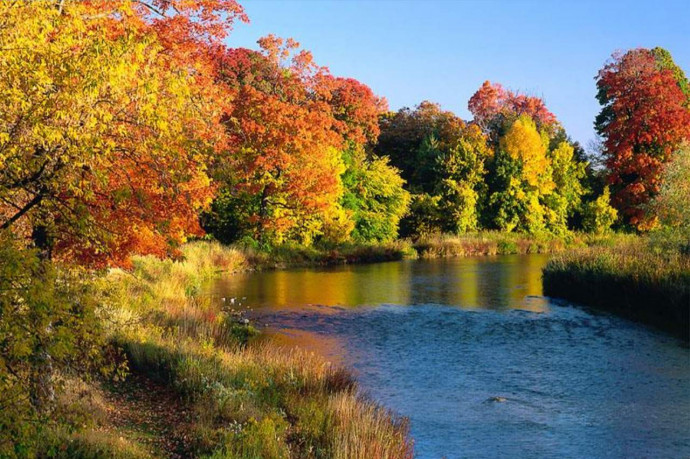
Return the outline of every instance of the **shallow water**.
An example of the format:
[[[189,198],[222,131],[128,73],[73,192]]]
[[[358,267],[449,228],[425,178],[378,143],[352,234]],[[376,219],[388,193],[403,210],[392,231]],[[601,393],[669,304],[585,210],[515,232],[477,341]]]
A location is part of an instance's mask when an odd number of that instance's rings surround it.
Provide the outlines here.
[[[240,298],[260,323],[267,324],[274,339],[307,348],[355,370],[361,387],[377,401],[409,418],[418,458],[499,457],[690,457],[690,350],[676,339],[614,316],[556,302],[542,296],[540,271],[547,259],[542,255],[530,255],[400,262],[321,269],[292,270],[230,276],[215,285],[217,295]]]

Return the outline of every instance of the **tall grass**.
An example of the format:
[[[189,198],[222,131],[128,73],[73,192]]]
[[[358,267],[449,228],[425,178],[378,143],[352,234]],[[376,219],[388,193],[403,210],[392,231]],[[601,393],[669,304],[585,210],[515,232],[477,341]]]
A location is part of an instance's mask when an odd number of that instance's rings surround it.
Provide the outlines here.
[[[516,233],[511,233],[488,231],[455,235],[442,234],[423,237],[414,243],[414,247],[421,258],[429,258],[507,254],[544,253],[549,253],[563,250],[571,241],[564,238],[545,235],[539,236]]]
[[[200,242],[185,246],[182,261],[159,260],[151,257],[134,258],[132,271],[114,270],[102,280],[101,291],[111,341],[124,351],[131,371],[143,374],[169,386],[193,407],[194,417],[189,437],[194,454],[213,457],[258,458],[317,457],[364,457],[379,458],[412,457],[412,446],[406,422],[368,400],[357,395],[356,383],[346,370],[334,366],[312,354],[251,339],[257,332],[232,310],[224,308],[222,302],[204,294],[206,283],[219,273],[245,269],[257,262],[253,254],[212,243]],[[71,441],[71,446],[96,444],[98,433],[94,431]],[[99,444],[110,445],[110,439],[104,437]]]
[[[242,249],[255,268],[282,268],[290,266],[329,265],[361,263],[369,263],[400,260],[408,258],[416,258],[416,253],[410,242],[405,240],[399,240],[394,242],[384,243],[357,244],[347,243],[334,245],[328,244],[322,244],[308,247],[292,244],[284,244],[279,246],[265,248],[261,250],[246,248]]]
[[[626,238],[613,245],[586,248],[556,256],[546,266],[543,273],[544,290],[547,295],[566,298],[575,301],[616,311],[634,319],[645,321],[675,333],[687,340],[690,339],[689,329],[690,319],[690,256],[674,249],[661,249],[643,238]]]

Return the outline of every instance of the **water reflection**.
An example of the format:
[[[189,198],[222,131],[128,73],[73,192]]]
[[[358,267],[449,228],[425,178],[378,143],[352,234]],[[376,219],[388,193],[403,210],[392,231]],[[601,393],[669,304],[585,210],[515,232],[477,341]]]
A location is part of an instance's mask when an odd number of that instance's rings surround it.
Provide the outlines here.
[[[224,278],[215,285],[216,294],[229,297],[247,297],[245,305],[252,308],[283,309],[303,308],[316,305],[350,307],[385,304],[411,305],[416,304],[439,304],[456,306],[468,309],[482,308],[499,310],[513,308],[542,312],[548,310],[548,303],[542,298],[541,269],[547,260],[545,255],[516,255],[493,258],[466,258],[410,261],[316,269],[296,269],[234,275]]]
[[[279,271],[227,277],[215,285],[215,295],[242,298],[246,306],[257,308],[254,318],[268,326],[269,338],[288,346],[296,345],[353,369],[362,389],[384,405],[410,418],[417,458],[504,457],[690,457],[690,364],[690,354],[672,338],[614,316],[555,304],[542,297],[541,272],[546,256],[531,255],[402,262],[332,268]],[[488,401],[498,395],[505,401],[498,403]]]

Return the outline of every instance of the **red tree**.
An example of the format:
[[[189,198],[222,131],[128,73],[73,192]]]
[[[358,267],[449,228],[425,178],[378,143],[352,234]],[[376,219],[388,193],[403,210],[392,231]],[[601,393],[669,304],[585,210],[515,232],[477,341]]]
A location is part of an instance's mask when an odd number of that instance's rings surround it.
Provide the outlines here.
[[[622,54],[617,54],[599,73],[597,78],[598,98],[603,107],[595,122],[598,133],[603,137],[604,154],[609,173],[608,180],[613,190],[613,203],[626,216],[629,223],[643,229],[651,222],[645,218],[643,207],[659,190],[660,176],[664,163],[670,159],[673,152],[682,141],[690,137],[690,112],[686,95],[682,91],[680,81],[668,64],[657,59],[653,50],[635,49]]]
[[[474,117],[474,122],[480,126],[485,132],[495,130],[506,116],[518,117],[522,115],[529,115],[536,123],[538,128],[549,130],[558,123],[555,115],[547,109],[542,99],[513,92],[504,88],[499,84],[485,81],[481,87],[470,99],[467,107]]]

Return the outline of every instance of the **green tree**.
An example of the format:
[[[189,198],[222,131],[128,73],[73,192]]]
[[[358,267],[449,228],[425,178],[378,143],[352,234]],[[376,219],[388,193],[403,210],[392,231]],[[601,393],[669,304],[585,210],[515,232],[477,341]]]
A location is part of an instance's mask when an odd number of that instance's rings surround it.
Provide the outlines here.
[[[585,204],[583,211],[583,230],[596,234],[603,234],[609,231],[611,227],[616,221],[618,217],[618,213],[616,209],[611,206],[610,199],[610,192],[608,187],[605,187],[601,195],[592,201]]]
[[[574,147],[568,141],[562,141],[557,147],[550,151],[548,155],[551,161],[552,179],[555,185],[553,192],[543,198],[546,206],[546,216],[547,226],[553,233],[564,233],[568,227],[568,223],[574,216],[577,211],[581,210],[582,197],[585,192],[583,181],[586,175],[586,163],[577,160]]]
[[[492,226],[505,231],[517,230],[536,233],[546,229],[547,209],[544,205],[544,201],[553,191],[555,187],[552,176],[552,165],[548,153],[549,136],[538,131],[534,122],[528,115],[522,115],[513,122],[500,139],[495,161],[491,170],[490,195],[488,199],[489,217]]]
[[[392,165],[401,171],[401,175],[407,184],[407,189],[413,193],[434,193],[434,174],[438,158],[443,152],[447,152],[457,144],[465,124],[461,119],[451,112],[442,110],[439,105],[425,100],[412,110],[408,108],[404,108],[394,113],[386,113],[381,115],[379,120],[380,132],[377,143],[373,147],[373,152],[380,156],[388,156]]]
[[[479,225],[480,204],[485,191],[484,181],[485,169],[485,162],[490,156],[486,138],[481,132],[478,126],[470,125],[465,129],[457,145],[449,151],[438,158],[436,174],[438,178],[435,188],[436,193],[440,198],[439,203],[443,221],[441,229],[446,232],[461,233],[478,229]]]
[[[342,208],[349,211],[354,222],[354,227],[352,231],[352,239],[358,242],[385,242],[397,238],[399,221],[408,210],[410,195],[403,187],[404,182],[397,169],[388,164],[388,159],[380,157],[367,158],[363,149],[354,146],[344,152],[345,171],[342,176],[342,180],[345,191],[341,201]]]

